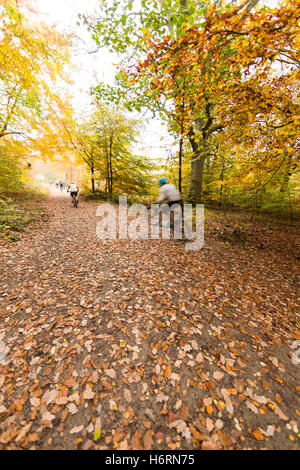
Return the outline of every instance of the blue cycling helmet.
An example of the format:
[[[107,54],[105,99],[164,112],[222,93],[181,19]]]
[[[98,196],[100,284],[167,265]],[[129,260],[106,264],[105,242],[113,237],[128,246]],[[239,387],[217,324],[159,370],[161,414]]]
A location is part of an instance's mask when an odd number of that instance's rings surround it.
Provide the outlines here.
[[[160,186],[167,183],[167,179],[164,177],[160,179],[159,182]]]

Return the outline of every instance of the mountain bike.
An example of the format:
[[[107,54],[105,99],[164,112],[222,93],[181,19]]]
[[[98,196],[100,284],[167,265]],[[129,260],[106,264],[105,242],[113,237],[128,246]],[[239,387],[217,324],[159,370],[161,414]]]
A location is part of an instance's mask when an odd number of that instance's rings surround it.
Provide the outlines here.
[[[79,208],[78,207],[79,202],[77,197],[75,196],[73,196],[72,199],[72,203],[75,208]]]

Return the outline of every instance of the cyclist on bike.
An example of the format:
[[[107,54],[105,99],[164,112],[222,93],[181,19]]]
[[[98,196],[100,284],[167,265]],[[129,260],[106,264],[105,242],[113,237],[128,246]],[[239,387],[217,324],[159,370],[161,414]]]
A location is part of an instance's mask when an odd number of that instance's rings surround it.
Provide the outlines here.
[[[73,204],[78,203],[78,197],[79,189],[76,183],[72,182],[71,182],[68,188],[67,192],[70,192],[70,194],[73,200]]]
[[[160,192],[160,194],[157,202],[160,203],[164,201],[164,200],[167,201],[168,206],[170,207],[174,204],[182,204],[182,197],[180,193],[177,189],[175,185],[173,184],[168,183],[167,178],[164,177],[159,180]]]
[[[177,216],[179,216],[177,208],[178,204],[181,209],[181,216],[183,211],[183,206],[182,197],[180,193],[177,189],[175,185],[168,183],[167,178],[164,177],[159,180],[160,192],[159,199],[158,197],[157,203],[161,203],[165,200],[167,205],[172,211],[172,207],[176,208],[176,212]],[[170,218],[171,220],[171,228],[174,229],[174,212]],[[164,215],[168,215],[168,211],[166,207],[162,211]],[[163,220],[162,225],[164,227],[168,226],[168,222],[164,221]]]

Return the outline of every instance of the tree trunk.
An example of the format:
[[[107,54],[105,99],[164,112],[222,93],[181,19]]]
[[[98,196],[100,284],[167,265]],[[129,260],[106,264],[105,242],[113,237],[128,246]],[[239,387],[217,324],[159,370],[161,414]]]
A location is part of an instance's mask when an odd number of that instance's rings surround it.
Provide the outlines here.
[[[105,180],[106,178],[105,192],[106,194],[110,192],[110,185],[109,178],[110,180],[109,162],[108,149],[106,137],[104,141],[105,151],[105,163],[106,175]]]
[[[14,97],[10,96],[9,95],[8,101],[6,107],[8,110],[6,118],[4,123],[0,131],[0,138],[4,137],[6,134],[7,128],[12,116],[13,116],[15,108],[19,100],[22,91],[22,87],[14,98],[14,101],[10,109],[9,108],[9,104],[10,100]]]
[[[196,137],[193,127],[191,127],[188,135],[193,152],[191,181],[190,198],[196,205],[202,203],[202,191],[203,181],[204,165],[206,157],[205,150],[205,139],[201,138],[200,142]]]
[[[93,194],[95,191],[95,177],[94,170],[94,166],[92,163],[91,170],[91,175],[92,189]]]
[[[109,161],[107,151],[106,149],[106,188],[105,190],[106,194],[110,192],[110,178],[109,165]]]
[[[179,144],[179,171],[178,188],[180,193],[182,193],[182,153],[183,143],[183,139],[181,136]]]
[[[191,189],[191,194],[193,202],[197,204],[202,204],[202,190],[203,182],[204,166],[206,155],[201,155],[201,152],[194,154],[192,165]]]
[[[223,125],[217,124],[213,125],[214,118],[211,113],[213,106],[211,103],[207,103],[205,108],[206,114],[206,119],[201,118],[194,121],[194,126],[190,127],[188,135],[193,152],[192,169],[192,176],[190,197],[193,202],[197,204],[202,203],[202,195],[203,177],[205,160],[209,155],[209,140],[211,135],[215,132],[222,129]],[[200,133],[196,135],[195,129]]]
[[[110,140],[109,154],[109,158],[110,176],[110,184],[109,191],[111,196],[112,196],[113,188],[113,179],[112,162],[112,148],[113,138],[111,135]]]
[[[219,206],[220,208],[223,203],[223,183],[224,179],[225,165],[225,160],[223,156],[222,158],[222,169],[220,177],[221,183],[222,181],[220,188],[220,195]]]

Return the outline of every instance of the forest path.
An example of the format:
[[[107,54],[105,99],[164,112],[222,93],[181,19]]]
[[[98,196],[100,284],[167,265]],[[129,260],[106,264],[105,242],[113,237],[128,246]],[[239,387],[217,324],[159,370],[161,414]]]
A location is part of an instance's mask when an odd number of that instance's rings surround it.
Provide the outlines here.
[[[296,282],[296,264],[278,255],[241,248],[224,248],[222,244],[208,239],[201,251],[186,251],[184,243],[171,240],[99,240],[96,235],[98,203],[81,201],[78,211],[72,207],[69,196],[53,193],[47,198],[46,205],[52,216],[42,228],[24,236],[20,241],[1,245],[0,266],[0,339],[6,347],[6,355],[0,368],[0,448],[71,449],[292,449],[299,448],[299,367],[292,358],[296,330],[295,307],[297,299]]]

